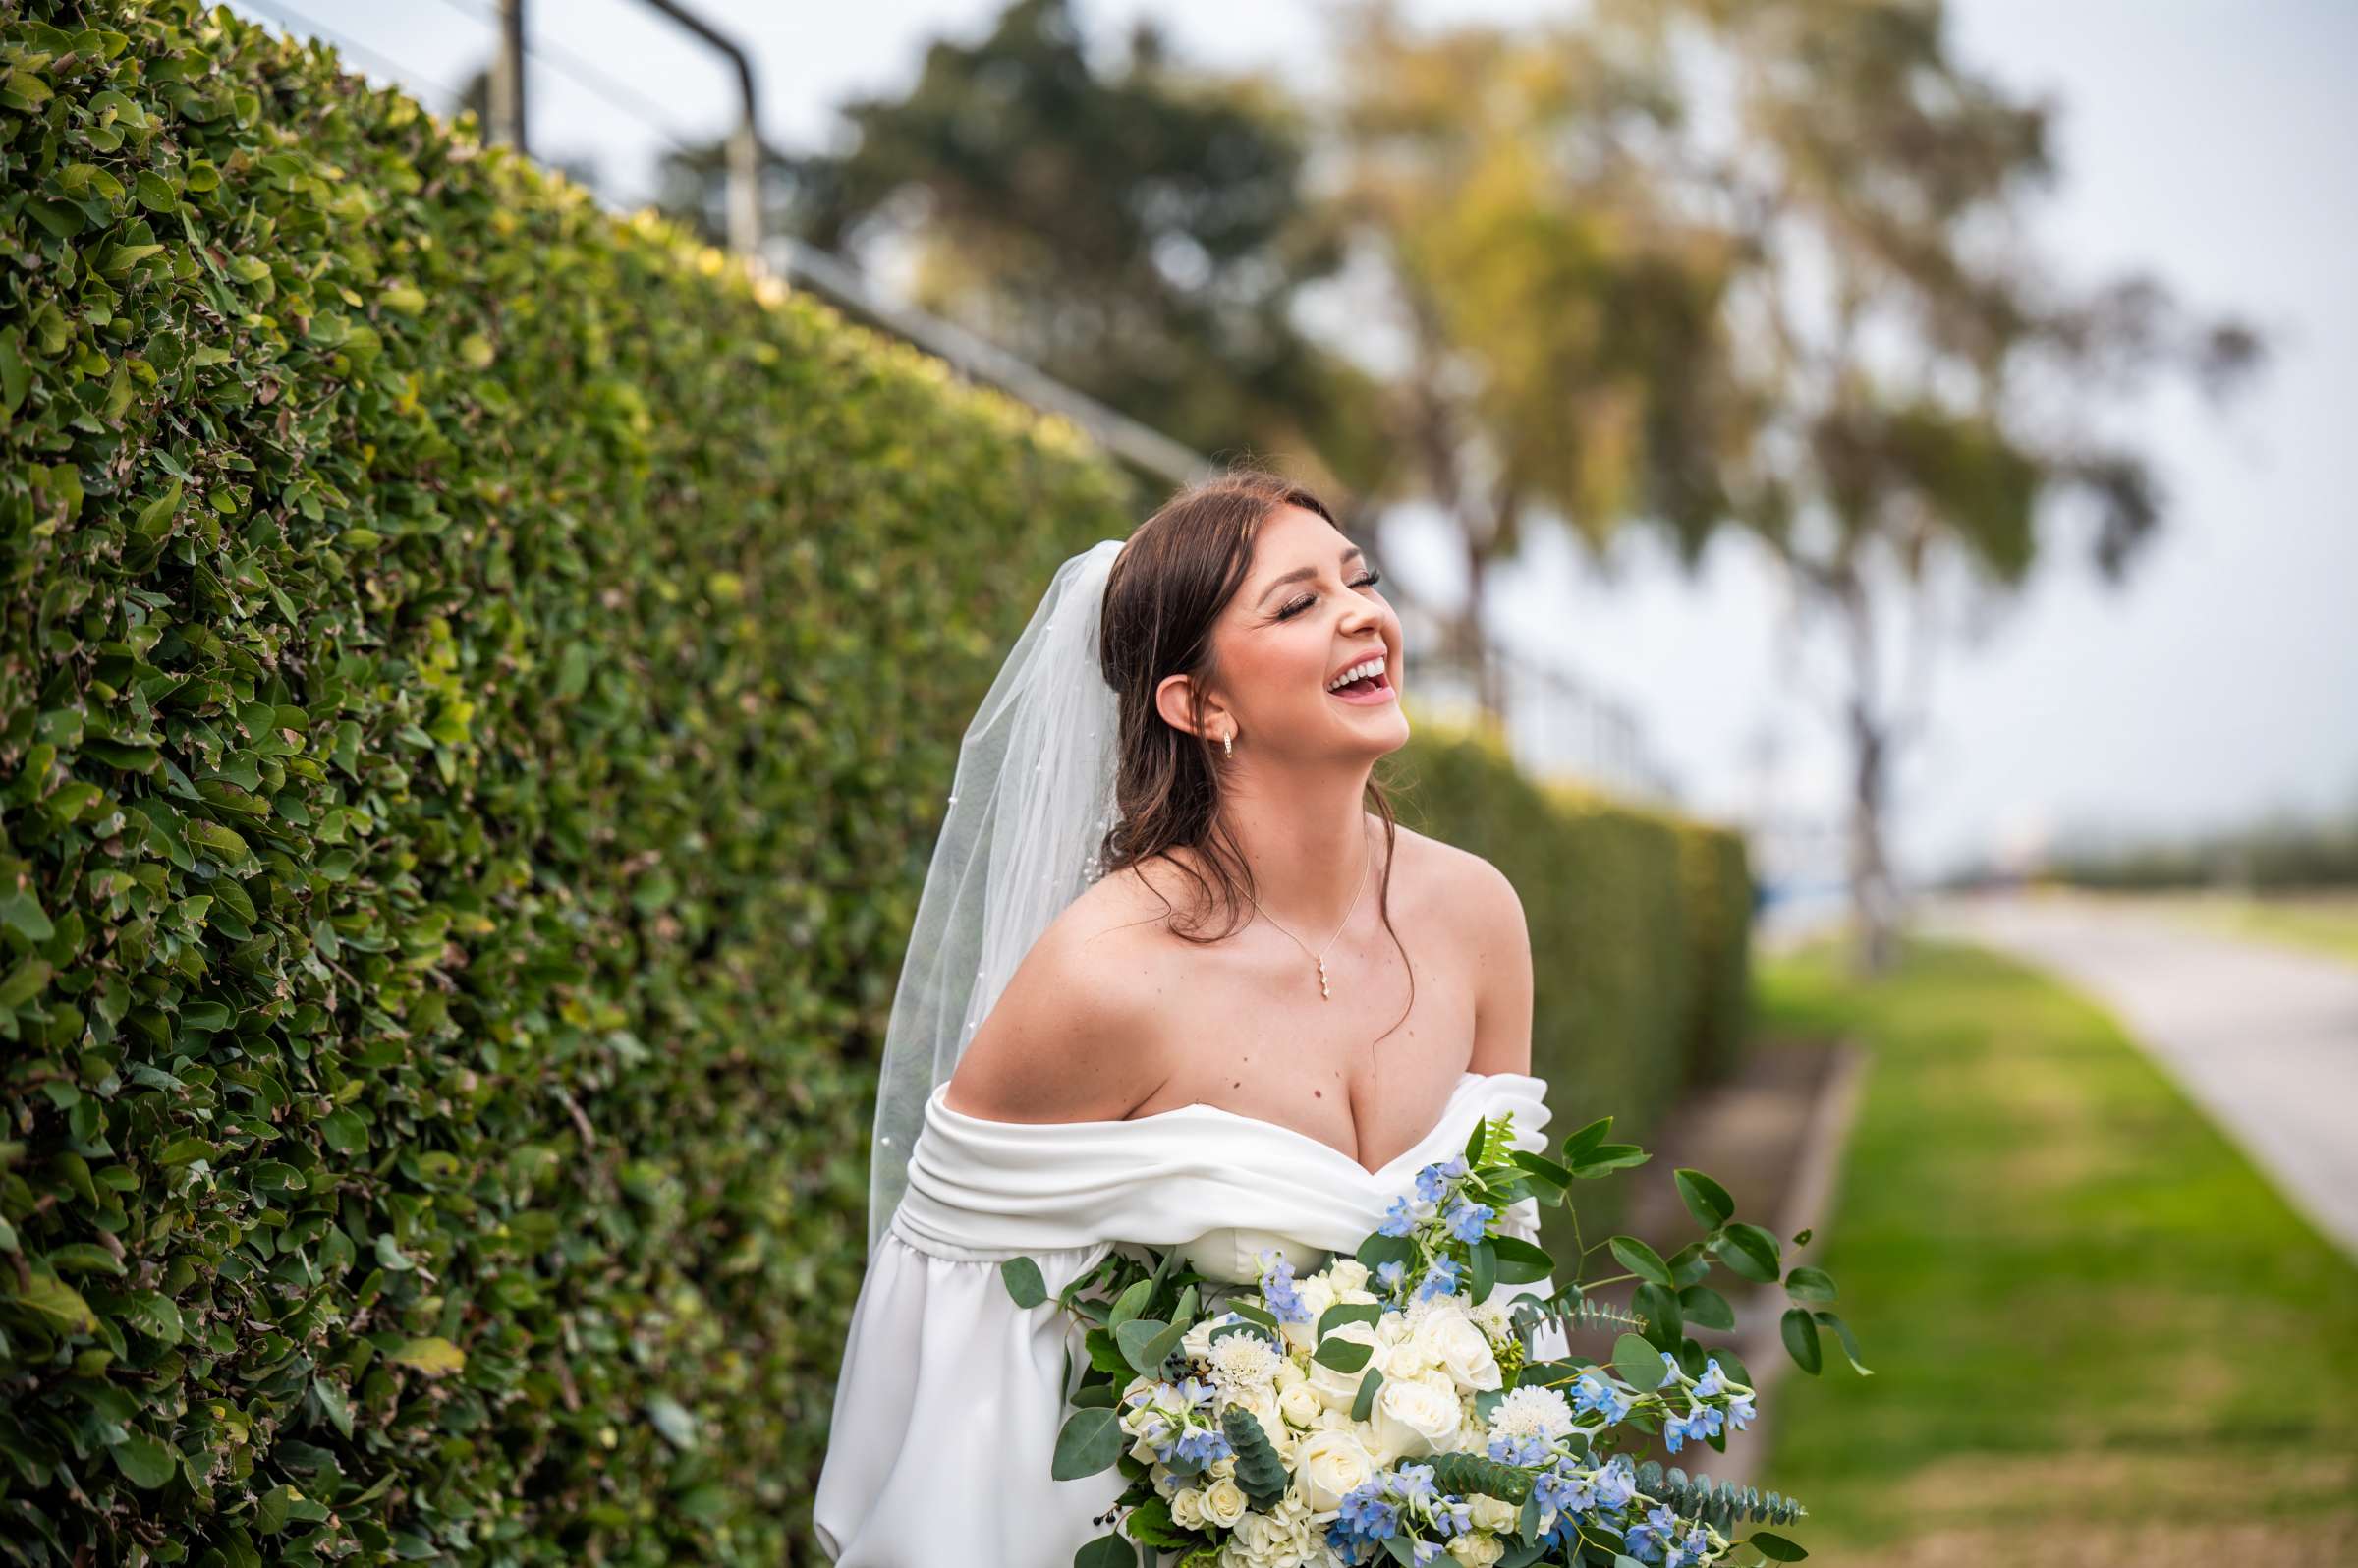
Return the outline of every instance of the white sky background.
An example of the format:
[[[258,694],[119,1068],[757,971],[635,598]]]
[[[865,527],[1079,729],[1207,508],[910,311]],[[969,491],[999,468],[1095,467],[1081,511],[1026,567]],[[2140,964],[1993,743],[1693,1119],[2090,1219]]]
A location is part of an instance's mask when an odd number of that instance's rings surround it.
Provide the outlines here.
[[[1903,763],[1894,845],[1903,872],[1930,876],[1969,855],[2013,853],[2061,834],[2218,826],[2273,810],[2358,810],[2358,511],[2343,474],[2358,443],[2358,6],[2339,0],[1951,0],[1963,55],[2018,88],[2059,101],[2059,184],[2034,233],[2072,279],[2150,269],[2194,306],[2240,312],[2270,335],[2271,365],[2221,420],[2179,393],[2127,412],[2121,425],[2157,459],[2170,498],[2162,534],[2116,592],[2064,538],[1984,646],[1945,642],[1933,674],[1932,735]],[[1639,541],[1606,574],[1545,530],[1524,562],[1495,573],[1494,625],[1506,642],[1560,659],[1636,708],[1689,806],[1722,815],[1838,822],[1845,756],[1824,707],[1800,695],[1838,691],[1831,637],[1808,638],[1798,675],[1779,631],[1785,598],[1759,552],[1732,539],[1713,546],[1692,581]],[[786,149],[829,144],[839,100],[905,87],[933,36],[981,37],[1000,0],[869,0],[855,7],[697,0],[701,14],[749,42],[763,95],[762,134]],[[348,66],[406,86],[437,113],[491,47],[485,0],[232,0],[243,13],[344,43]],[[735,82],[719,58],[634,0],[533,0],[533,35],[668,106],[677,135],[706,140],[734,119]],[[1182,57],[1224,67],[1280,66],[1308,86],[1323,79],[1321,11],[1304,0],[1075,0],[1096,42],[1113,48],[1133,16],[1157,15]],[[544,63],[527,82],[535,154],[594,157],[608,193],[629,198],[649,191],[658,130]],[[1386,533],[1391,560],[1426,595],[1445,602],[1456,585],[1449,551],[1421,548],[1406,527]],[[1556,9],[1520,0],[1408,0],[1420,22],[1531,20]]]

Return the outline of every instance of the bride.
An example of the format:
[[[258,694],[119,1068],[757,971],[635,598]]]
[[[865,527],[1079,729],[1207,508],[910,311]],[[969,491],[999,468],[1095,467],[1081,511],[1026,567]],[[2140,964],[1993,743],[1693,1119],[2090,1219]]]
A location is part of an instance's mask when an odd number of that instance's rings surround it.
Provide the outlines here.
[[[947,1562],[1059,1568],[1093,1538],[1125,1483],[1114,1472],[1057,1482],[1049,1467],[1081,1338],[1053,1296],[1123,1243],[1174,1249],[1204,1277],[1250,1288],[1270,1257],[1305,1274],[1357,1248],[1423,1165],[1459,1152],[1477,1117],[1513,1112],[1517,1148],[1544,1148],[1544,1084],[1529,1074],[1533,963],[1520,903],[1508,879],[1483,859],[1398,826],[1373,767],[1410,734],[1397,698],[1402,631],[1373,569],[1315,494],[1250,469],[1189,487],[1123,540],[1107,539],[1064,563],[969,729],[887,1030],[871,1161],[869,1265],[852,1314],[814,1512],[817,1541],[841,1568],[911,1568]],[[1019,1254],[1039,1262],[1050,1300],[1019,1309],[997,1265]],[[1537,1201],[1525,1199],[1502,1217],[1511,1233],[1536,1238]],[[1299,1561],[1338,1562],[1311,1533]],[[1562,1354],[1561,1332],[1543,1326],[1540,1355]],[[1554,1286],[1500,1286],[1499,1302]]]

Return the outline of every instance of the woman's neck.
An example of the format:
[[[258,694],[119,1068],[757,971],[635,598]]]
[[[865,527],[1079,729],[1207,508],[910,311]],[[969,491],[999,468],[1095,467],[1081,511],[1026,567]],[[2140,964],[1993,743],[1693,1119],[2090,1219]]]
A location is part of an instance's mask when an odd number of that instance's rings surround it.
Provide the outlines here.
[[[1364,798],[1372,763],[1346,773],[1328,770],[1315,781],[1293,774],[1279,788],[1255,788],[1250,781],[1236,780],[1223,801],[1220,815],[1251,868],[1254,898],[1272,918],[1314,945],[1336,933],[1376,873],[1376,835],[1367,825]]]

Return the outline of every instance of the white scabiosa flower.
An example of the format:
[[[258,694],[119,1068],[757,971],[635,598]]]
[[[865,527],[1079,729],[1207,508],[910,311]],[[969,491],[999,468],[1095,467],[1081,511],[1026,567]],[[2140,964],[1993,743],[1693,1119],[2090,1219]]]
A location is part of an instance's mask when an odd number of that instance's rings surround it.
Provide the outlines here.
[[[1512,1444],[1527,1436],[1551,1441],[1568,1433],[1574,1428],[1572,1411],[1561,1391],[1551,1388],[1526,1386],[1509,1391],[1494,1409],[1487,1433],[1491,1440],[1503,1438]]]
[[[1223,1404],[1254,1404],[1274,1391],[1278,1368],[1284,1358],[1260,1335],[1251,1333],[1228,1334],[1209,1346],[1207,1358],[1212,1381],[1220,1391]]]

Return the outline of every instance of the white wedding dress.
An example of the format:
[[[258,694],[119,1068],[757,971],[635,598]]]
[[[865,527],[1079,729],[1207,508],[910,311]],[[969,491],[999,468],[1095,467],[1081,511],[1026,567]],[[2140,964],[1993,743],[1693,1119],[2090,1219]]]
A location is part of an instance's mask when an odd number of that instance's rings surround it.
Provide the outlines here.
[[[1065,1568],[1127,1484],[1114,1469],[1070,1482],[1050,1478],[1051,1454],[1066,1414],[1064,1369],[1069,1345],[1076,1380],[1087,1364],[1079,1329],[1052,1298],[1120,1242],[1183,1248],[1201,1273],[1237,1284],[1258,1279],[1260,1250],[1277,1248],[1303,1276],[1357,1248],[1425,1165],[1460,1154],[1478,1117],[1514,1113],[1514,1148],[1545,1150],[1545,1082],[1532,1075],[1464,1073],[1427,1135],[1374,1173],[1345,1152],[1293,1129],[1202,1102],[1129,1120],[1009,1124],[949,1109],[937,1085],[909,1156],[908,1187],[863,1278],[849,1328],[814,1511],[817,1540],[839,1568],[932,1568],[948,1562],[989,1568]],[[1039,1262],[1050,1299],[1033,1310],[1015,1306],[998,1262],[1021,1253]],[[1526,1198],[1501,1216],[1502,1230],[1536,1241],[1537,1202]],[[1550,1323],[1538,1331],[1539,1359],[1565,1355],[1563,1334]],[[1545,1281],[1497,1287],[1493,1301],[1553,1291]]]

